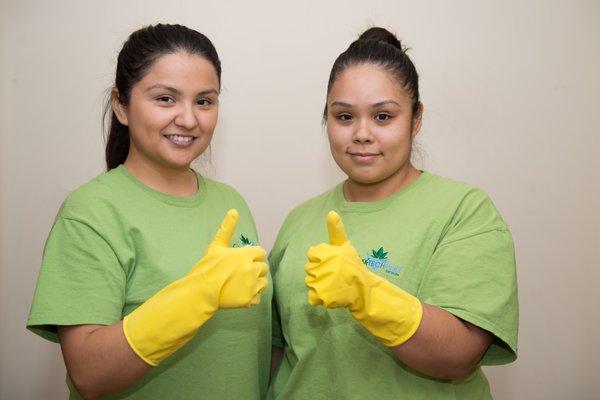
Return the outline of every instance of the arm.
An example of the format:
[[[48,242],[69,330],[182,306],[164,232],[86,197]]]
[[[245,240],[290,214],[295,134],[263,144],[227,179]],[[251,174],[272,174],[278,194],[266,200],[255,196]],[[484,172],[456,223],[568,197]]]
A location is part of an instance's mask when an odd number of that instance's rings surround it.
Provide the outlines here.
[[[460,319],[448,312],[432,305],[423,304],[423,315],[419,327],[413,336],[403,344],[391,348],[392,352],[403,362],[412,368],[427,375],[442,379],[460,379],[469,374],[477,364],[493,340],[492,334],[478,327]]]
[[[221,226],[204,255],[186,276],[166,286],[119,322],[110,326],[84,325],[60,328],[59,332],[65,363],[76,387],[84,397],[91,398],[110,393],[126,387],[140,378],[153,366],[157,365],[192,339],[198,330],[218,309],[248,307],[260,303],[260,295],[267,285],[266,275],[268,270],[263,249],[256,246],[247,246],[240,248],[229,247],[231,237],[236,227],[238,216],[237,211],[231,210],[227,214]]]
[[[309,249],[306,267],[308,292],[308,302],[313,306],[322,305],[329,308],[346,307],[354,318],[379,340],[391,349],[398,358],[410,367],[430,376],[442,379],[458,379],[467,375],[481,358],[493,338],[491,334],[462,320],[443,310],[434,306],[422,303],[415,297],[365,268],[358,254],[346,236],[341,219],[335,212],[330,212],[327,218],[329,234],[329,243],[323,243]]]
[[[123,389],[135,382],[150,370],[151,366],[138,357],[129,346],[124,335],[121,321],[115,324],[107,326],[99,325],[87,325],[65,326],[59,327],[58,331],[64,360],[69,375],[78,392],[86,399],[91,399]]]

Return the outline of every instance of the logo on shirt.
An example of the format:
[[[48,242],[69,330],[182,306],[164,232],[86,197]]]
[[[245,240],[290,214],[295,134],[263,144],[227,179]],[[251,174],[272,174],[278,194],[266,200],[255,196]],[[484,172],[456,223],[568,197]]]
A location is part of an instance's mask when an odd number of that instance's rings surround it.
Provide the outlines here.
[[[382,271],[392,275],[399,276],[402,267],[391,265],[388,258],[387,259],[388,252],[386,252],[382,246],[377,250],[372,249],[372,253],[365,258],[362,259],[363,263],[373,271]]]
[[[254,245],[258,245],[247,237],[242,234],[241,234],[239,239],[233,245],[233,247],[256,246]]]

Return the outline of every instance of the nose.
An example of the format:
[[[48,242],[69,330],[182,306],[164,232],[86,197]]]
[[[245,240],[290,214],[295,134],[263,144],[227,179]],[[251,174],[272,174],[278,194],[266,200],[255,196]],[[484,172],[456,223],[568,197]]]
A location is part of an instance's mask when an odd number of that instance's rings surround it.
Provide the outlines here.
[[[198,124],[192,105],[182,105],[174,121],[175,124],[188,130],[194,129]]]
[[[353,133],[352,141],[357,144],[367,144],[373,142],[373,137],[370,128],[369,128],[367,119],[361,119],[357,125]]]

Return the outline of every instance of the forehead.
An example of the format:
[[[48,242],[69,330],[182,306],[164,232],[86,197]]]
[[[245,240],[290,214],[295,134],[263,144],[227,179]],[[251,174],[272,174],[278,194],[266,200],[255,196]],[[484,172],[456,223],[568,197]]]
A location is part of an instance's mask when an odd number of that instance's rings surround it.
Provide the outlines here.
[[[145,75],[137,85],[144,87],[148,87],[158,83],[176,87],[181,90],[190,89],[196,90],[200,86],[204,88],[218,88],[219,84],[218,76],[214,67],[211,62],[200,56],[191,54],[184,52],[177,52],[177,53],[162,55],[152,64]]]
[[[372,63],[365,63],[348,67],[339,74],[330,91],[329,97],[330,101],[345,101],[352,104],[359,104],[364,102],[371,104],[388,99],[392,99],[400,102],[411,101],[410,95],[403,87],[392,73],[380,66]]]

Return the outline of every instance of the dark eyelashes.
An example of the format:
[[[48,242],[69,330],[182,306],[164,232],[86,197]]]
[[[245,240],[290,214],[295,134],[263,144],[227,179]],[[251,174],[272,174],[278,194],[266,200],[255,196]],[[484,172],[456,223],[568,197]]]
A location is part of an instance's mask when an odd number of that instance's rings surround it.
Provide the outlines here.
[[[380,122],[384,122],[389,120],[393,118],[393,116],[387,113],[379,113],[374,116],[374,119]],[[353,119],[352,115],[348,114],[340,114],[335,116],[335,118],[341,121],[349,121]]]
[[[159,96],[154,99],[162,103],[174,103],[175,101],[174,99],[168,96]],[[213,100],[207,99],[202,99],[195,101],[195,104],[202,106],[208,106],[214,104]]]

